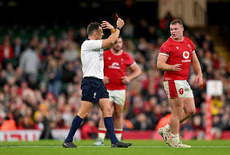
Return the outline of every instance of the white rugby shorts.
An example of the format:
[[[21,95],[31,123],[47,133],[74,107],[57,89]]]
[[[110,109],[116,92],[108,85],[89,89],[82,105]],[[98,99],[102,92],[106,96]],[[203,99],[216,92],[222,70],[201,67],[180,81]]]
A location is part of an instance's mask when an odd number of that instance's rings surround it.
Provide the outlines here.
[[[183,97],[184,98],[194,98],[192,89],[191,88],[188,82],[186,81],[188,80],[172,80],[168,81],[165,81],[163,82],[164,88],[165,91],[169,99],[170,98],[179,98],[177,97],[181,98]]]
[[[112,102],[119,105],[124,106],[126,97],[126,91],[124,90],[107,90],[109,94],[109,98],[110,102]]]

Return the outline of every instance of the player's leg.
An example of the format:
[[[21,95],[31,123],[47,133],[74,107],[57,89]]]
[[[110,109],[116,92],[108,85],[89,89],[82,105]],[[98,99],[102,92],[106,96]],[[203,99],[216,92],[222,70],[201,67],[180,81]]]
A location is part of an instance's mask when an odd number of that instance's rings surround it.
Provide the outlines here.
[[[164,87],[164,89],[168,97],[169,100],[172,97],[178,96],[177,93],[175,85],[176,84],[168,81],[164,81],[163,85]],[[164,142],[170,146],[170,126],[168,123],[167,125],[162,127],[158,129],[158,133],[160,134],[164,141]],[[170,90],[174,90],[175,91],[170,91]]]
[[[168,124],[164,127],[160,128],[158,131],[158,133],[160,133],[165,142],[169,145],[173,147],[191,147],[189,146],[184,144],[180,141],[179,132],[180,121],[183,115],[184,101],[184,97],[191,95],[191,91],[188,93],[185,92],[185,91],[189,86],[186,80],[178,80],[174,81],[165,81],[164,84],[164,88],[167,94],[171,111],[170,125]],[[171,131],[171,134],[172,142],[170,143],[169,131]]]
[[[191,147],[191,146],[183,144],[180,140],[179,133],[180,120],[182,116],[183,106],[184,108],[183,101],[184,103],[184,98],[177,98],[175,99],[169,99],[169,102],[171,109],[172,112],[170,122],[170,127],[172,139],[170,140],[172,140],[170,146],[178,148],[186,148]]]
[[[121,141],[122,136],[123,126],[124,117],[123,119],[123,111],[125,103],[126,94],[126,90],[113,90],[115,91],[111,91],[108,93],[112,94],[113,98],[114,105],[113,108],[114,106],[114,111],[113,115],[114,121],[115,133],[119,141],[120,139]]]
[[[187,81],[184,81],[182,82],[184,86],[184,101],[182,115],[180,119],[180,123],[181,123],[186,120],[190,117],[195,114],[195,104],[194,100],[193,93]],[[172,147],[183,148],[188,148],[192,146],[184,144],[179,140],[171,144]]]
[[[123,115],[123,111],[124,107],[123,105],[115,104],[114,105],[114,115],[113,119],[114,117],[114,122],[115,132],[116,136],[119,141],[121,140],[123,128],[123,118],[124,120]]]
[[[72,122],[72,124],[67,137],[65,140],[64,144],[63,142],[63,147],[70,148],[76,147],[77,146],[72,143],[74,135],[75,134],[77,130],[80,126],[84,118],[88,115],[91,110],[93,106],[93,103],[92,103],[88,101],[83,101],[82,100],[80,109],[79,111],[75,117]]]
[[[182,117],[183,103],[183,98],[172,98],[174,99],[169,99],[169,103],[171,110],[170,126],[171,134],[175,135],[179,134],[179,132],[180,118]]]
[[[184,98],[184,105],[181,120],[180,118],[180,123],[184,122],[186,120],[190,117],[194,115],[195,113],[195,105],[194,98]]]
[[[112,115],[112,108],[110,103],[109,105],[109,99],[107,98],[101,98],[99,101],[99,105],[102,111],[104,119],[104,123],[110,138],[112,145],[110,146],[114,148],[117,147],[125,147],[125,148],[130,146],[133,144],[129,143],[123,143],[119,141],[118,140],[116,137],[114,129],[114,127]]]
[[[98,132],[98,137],[96,141],[93,145],[96,146],[104,146],[104,141],[106,134],[107,131],[105,126],[104,124],[104,120],[101,110],[99,115],[101,116],[99,121]],[[107,90],[109,93],[109,98],[111,106],[113,107],[113,102],[112,104],[113,100],[113,95],[112,91]]]
[[[87,117],[91,110],[93,106],[93,103],[92,103],[88,101],[81,101],[81,106],[78,113],[76,114],[83,119],[86,117]]]
[[[192,98],[184,98],[184,104],[182,114],[180,121],[180,123],[181,123],[190,117],[195,113],[195,108],[194,99]],[[172,137],[172,141],[171,145],[172,147],[181,148],[189,148],[192,146],[184,144],[179,140],[181,139],[177,138],[173,140],[173,139]]]
[[[106,134],[107,131],[105,125],[104,126],[104,121],[103,116],[101,111],[100,109],[99,115],[101,116],[99,121],[98,132],[98,137],[96,141],[93,145],[96,146],[104,146],[104,141]]]
[[[185,84],[184,85],[186,89],[185,88],[184,101],[184,108],[180,122],[181,123],[185,121],[187,119],[195,114],[195,103],[192,89],[191,88],[187,81],[183,83]]]
[[[103,118],[104,118],[104,123],[106,128],[108,132],[112,143],[114,144],[118,141],[114,133],[114,126],[112,116],[112,108],[108,98],[103,98],[99,100],[99,105],[101,109]]]

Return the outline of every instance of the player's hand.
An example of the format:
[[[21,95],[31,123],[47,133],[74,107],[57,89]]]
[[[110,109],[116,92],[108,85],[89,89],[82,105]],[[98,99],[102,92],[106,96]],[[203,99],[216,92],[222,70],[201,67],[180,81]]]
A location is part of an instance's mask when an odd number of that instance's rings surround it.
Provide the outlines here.
[[[109,29],[110,30],[115,28],[108,22],[104,20],[103,19],[101,26],[103,29]]]
[[[175,64],[174,66],[173,64],[171,70],[174,71],[179,71],[183,70],[179,67],[183,64]]]
[[[122,78],[121,76],[122,83],[127,84],[131,81],[130,80],[128,76],[123,76]]]
[[[199,86],[203,84],[203,80],[202,75],[197,75],[195,79],[195,85]]]
[[[106,76],[104,76],[103,82],[104,84],[108,84],[109,82],[109,78]]]
[[[124,26],[124,21],[120,18],[118,18],[117,21],[117,26],[121,28]]]

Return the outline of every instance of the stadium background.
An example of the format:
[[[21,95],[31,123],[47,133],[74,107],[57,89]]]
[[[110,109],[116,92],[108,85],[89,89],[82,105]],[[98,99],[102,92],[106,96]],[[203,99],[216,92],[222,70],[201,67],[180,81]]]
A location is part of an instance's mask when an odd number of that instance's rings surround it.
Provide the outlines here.
[[[135,80],[128,86],[127,101],[125,111],[125,122],[124,131],[127,139],[135,135],[140,135],[135,138],[160,138],[151,131],[155,131],[160,120],[170,112],[168,106],[167,100],[160,81],[162,80],[162,72],[158,71],[155,66],[157,52],[161,44],[169,35],[167,27],[165,27],[163,18],[159,18],[159,1],[155,0],[113,0],[109,1],[103,0],[55,0],[14,0],[4,1],[0,0],[0,12],[2,16],[0,22],[1,65],[0,84],[0,116],[1,134],[8,136],[5,131],[20,129],[26,132],[35,129],[41,131],[42,135],[41,138],[45,139],[55,137],[50,133],[54,129],[68,129],[74,116],[79,108],[80,100],[80,95],[79,84],[81,77],[81,73],[79,57],[79,51],[80,45],[85,36],[79,35],[90,21],[100,21],[105,19],[114,24],[115,18],[113,13],[118,13],[120,17],[131,21],[130,27],[122,30],[122,34],[125,39],[124,49],[131,54],[142,68],[143,72],[142,76]],[[185,24],[186,29],[185,34],[191,38],[195,43],[204,74],[205,80],[214,79],[223,81],[224,85],[224,95],[212,98],[212,138],[230,138],[230,111],[229,46],[229,21],[226,16],[230,5],[229,0],[206,0],[206,6],[205,17],[203,26],[199,26],[195,25],[191,26]],[[205,139],[205,106],[206,84],[198,88],[193,86],[197,109],[196,115],[191,119],[182,125],[182,138],[186,139]],[[21,57],[27,46],[32,46],[38,55],[40,64],[34,73],[26,73],[20,66]],[[98,107],[96,105],[92,112],[81,128],[88,136],[80,135],[77,136],[84,138],[95,138],[96,134],[96,126],[98,122]],[[12,47],[13,55],[4,56],[3,52],[8,43]],[[49,93],[48,87],[53,84],[56,79],[61,91],[55,94],[55,90],[51,88]],[[16,49],[15,40],[18,36],[21,40],[21,46],[19,54],[15,54]],[[50,61],[54,63],[54,68],[59,71],[54,73],[56,78],[52,80],[48,78],[53,72]],[[134,32],[129,32],[131,26]],[[15,139],[12,136],[7,139]],[[71,56],[76,59],[72,61]],[[192,75],[189,81],[192,82]],[[90,133],[86,132],[90,128]],[[171,0],[165,0],[166,3]],[[110,34],[106,31],[106,35]],[[186,1],[179,1],[183,3]]]

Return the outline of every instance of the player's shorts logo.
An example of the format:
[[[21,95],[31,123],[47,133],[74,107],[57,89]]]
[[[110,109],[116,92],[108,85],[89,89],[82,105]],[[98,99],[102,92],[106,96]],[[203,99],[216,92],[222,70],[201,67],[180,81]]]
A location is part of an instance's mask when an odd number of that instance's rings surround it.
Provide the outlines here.
[[[184,92],[183,88],[180,88],[179,91],[180,94],[182,95]]]
[[[188,51],[184,51],[183,53],[183,57],[186,59],[190,58],[189,57],[189,52]]]

